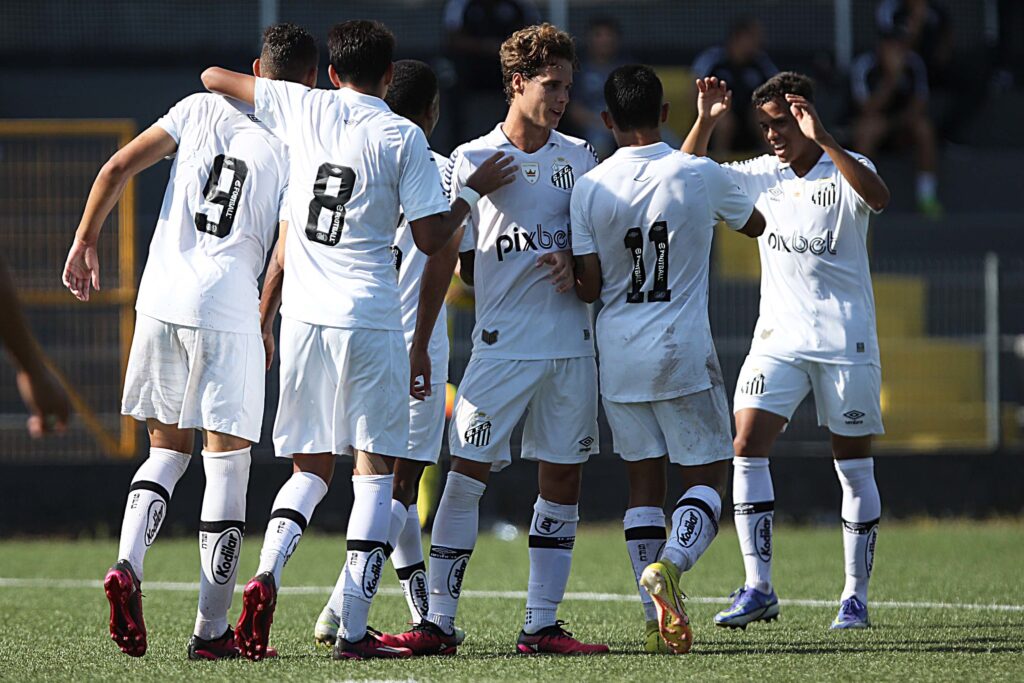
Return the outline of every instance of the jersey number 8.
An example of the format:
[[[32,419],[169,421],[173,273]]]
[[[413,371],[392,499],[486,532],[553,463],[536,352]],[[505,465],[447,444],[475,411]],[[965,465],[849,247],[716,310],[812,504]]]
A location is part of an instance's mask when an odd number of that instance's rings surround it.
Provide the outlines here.
[[[659,221],[654,223],[648,232],[648,240],[654,244],[655,253],[654,282],[651,290],[646,295],[647,302],[666,302],[671,300],[671,291],[668,287],[669,251],[667,222]],[[643,257],[644,247],[644,238],[642,228],[637,227],[627,230],[624,240],[625,246],[632,256],[633,265],[631,275],[631,286],[626,295],[626,303],[643,303],[645,299],[642,289],[647,279],[647,275]]]
[[[309,215],[305,230],[307,238],[314,242],[334,247],[340,240],[346,213],[345,205],[353,194],[356,175],[352,168],[324,162],[319,168],[313,190],[314,196],[309,205]],[[324,210],[331,211],[326,229],[320,229],[320,217]]]

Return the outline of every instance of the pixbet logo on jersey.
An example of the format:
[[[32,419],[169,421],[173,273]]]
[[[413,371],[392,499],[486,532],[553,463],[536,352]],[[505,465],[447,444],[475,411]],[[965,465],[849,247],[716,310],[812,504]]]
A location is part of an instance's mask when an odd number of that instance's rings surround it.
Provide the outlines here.
[[[815,255],[822,255],[826,252],[833,255],[837,255],[836,246],[836,241],[833,231],[829,230],[825,236],[809,238],[795,233],[787,236],[774,232],[768,233],[767,242],[770,248],[774,250],[789,253],[804,253],[809,252]]]
[[[495,244],[497,260],[503,262],[506,254],[553,248],[568,249],[571,245],[569,228],[561,228],[552,232],[544,229],[542,225],[538,224],[535,231],[528,231],[516,225],[512,227],[511,233],[498,236]]]

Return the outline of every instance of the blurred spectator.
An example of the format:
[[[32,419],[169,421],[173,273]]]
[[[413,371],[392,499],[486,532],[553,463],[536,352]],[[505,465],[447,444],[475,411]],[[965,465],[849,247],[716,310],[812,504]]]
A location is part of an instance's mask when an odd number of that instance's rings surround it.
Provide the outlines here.
[[[929,85],[933,93],[931,109],[938,131],[937,136],[945,140],[962,141],[968,126],[981,109],[981,104],[987,97],[992,67],[992,54],[980,45],[954,53],[954,27],[947,9],[934,0],[882,0],[876,8],[876,22],[882,35],[898,32],[905,36],[910,49],[921,57],[926,67]],[[963,102],[972,102],[973,106],[964,106]],[[1021,0],[1012,0],[1017,5]]]
[[[494,126],[495,121],[503,117],[507,108],[503,92],[499,53],[500,44],[516,30],[542,22],[540,15],[532,0],[448,0],[444,10],[444,26],[446,33],[446,51],[455,68],[457,97],[449,119],[452,123],[453,139],[460,143]]]
[[[921,57],[927,69],[929,84],[934,85],[946,83],[953,54],[953,35],[948,13],[942,6],[932,0],[883,0],[876,9],[876,21],[881,35],[888,35],[898,32],[903,34],[906,38],[910,49]]]
[[[571,125],[574,131],[591,143],[602,160],[615,150],[614,138],[601,120],[600,113],[605,107],[604,86],[610,72],[626,63],[620,52],[621,44],[621,28],[613,18],[599,17],[590,21],[585,46],[586,52],[576,76],[568,112]]]
[[[6,347],[16,367],[16,381],[18,390],[30,415],[27,425],[30,436],[37,438],[55,429],[60,433],[66,429],[70,411],[69,399],[64,390],[46,365],[42,352],[28,327],[20,307],[13,282],[4,261],[0,258],[0,339]]]
[[[858,110],[854,124],[854,150],[871,158],[882,144],[889,143],[895,145],[909,138],[915,149],[917,172],[916,194],[919,211],[935,218],[943,212],[936,195],[936,146],[934,128],[927,113],[929,92],[926,67],[922,58],[910,49],[905,36],[899,30],[881,36],[876,51],[860,54],[851,65],[851,84],[853,99]]]
[[[735,104],[719,123],[711,140],[711,150],[718,158],[728,153],[756,149],[762,144],[762,137],[750,103],[753,91],[779,71],[762,48],[762,29],[759,21],[754,18],[742,18],[732,23],[726,45],[712,47],[699,54],[693,64],[693,77],[698,78],[715,77],[726,82],[733,94],[731,99]]]

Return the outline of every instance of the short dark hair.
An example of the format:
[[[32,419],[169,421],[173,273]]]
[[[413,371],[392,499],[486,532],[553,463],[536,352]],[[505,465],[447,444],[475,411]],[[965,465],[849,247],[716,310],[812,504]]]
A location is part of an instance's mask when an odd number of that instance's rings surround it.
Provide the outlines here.
[[[776,74],[754,90],[752,97],[752,105],[756,108],[776,99],[785,99],[785,94],[795,94],[803,97],[809,102],[814,102],[814,84],[811,78],[803,74],[789,71],[785,71]]]
[[[653,69],[644,65],[630,64],[619,67],[610,73],[604,87],[604,94],[609,113],[618,129],[622,131],[630,131],[640,129],[658,128],[660,124],[660,116],[663,100],[663,85]]]
[[[392,61],[395,45],[395,37],[385,25],[377,21],[353,20],[335,24],[330,30],[328,36],[328,49],[330,63],[342,82],[365,87],[376,85],[384,75]]]
[[[297,82],[307,75],[309,71],[317,66],[319,53],[315,38],[302,27],[289,23],[279,23],[267,27],[263,34],[263,44],[260,56],[261,73],[268,78]]]
[[[430,66],[419,60],[406,59],[395,61],[394,76],[386,94],[385,101],[394,113],[409,119],[421,116],[432,106],[438,93],[438,80]]]
[[[549,23],[544,23],[519,29],[502,43],[499,53],[506,99],[510,104],[512,100],[512,78],[515,73],[519,73],[526,78],[532,78],[559,59],[564,59],[571,63],[574,70],[578,67],[574,42],[570,35]]]

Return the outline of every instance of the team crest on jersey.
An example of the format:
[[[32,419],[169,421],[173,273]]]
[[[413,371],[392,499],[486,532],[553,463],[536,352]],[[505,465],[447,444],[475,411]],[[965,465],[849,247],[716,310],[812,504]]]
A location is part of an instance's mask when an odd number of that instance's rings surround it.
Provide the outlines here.
[[[837,184],[834,181],[830,180],[820,184],[820,185],[812,194],[811,199],[812,203],[822,207],[829,207],[836,203],[838,196]]]
[[[556,160],[552,166],[553,170],[551,181],[554,186],[564,190],[572,190],[575,180],[573,168],[565,159],[560,157]]]
[[[526,181],[530,184],[536,184],[539,177],[539,163],[535,162],[525,162],[521,164],[521,171]]]

